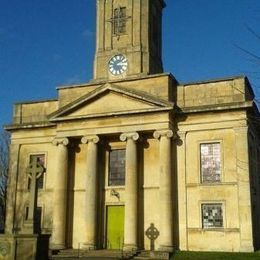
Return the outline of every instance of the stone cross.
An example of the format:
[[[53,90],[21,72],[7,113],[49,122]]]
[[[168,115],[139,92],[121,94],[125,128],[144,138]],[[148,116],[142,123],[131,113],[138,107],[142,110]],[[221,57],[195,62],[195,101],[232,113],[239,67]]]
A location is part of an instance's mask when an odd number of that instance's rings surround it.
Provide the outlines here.
[[[31,225],[32,230],[33,232],[35,210],[37,205],[37,179],[40,178],[44,171],[44,167],[37,161],[37,157],[36,156],[32,156],[32,161],[27,168],[27,173],[30,179],[31,179],[30,192],[30,200],[28,214],[28,223],[32,224]]]
[[[145,233],[148,238],[150,241],[150,250],[153,251],[154,251],[155,247],[154,245],[154,241],[159,237],[160,233],[156,227],[155,227],[153,223],[151,223],[150,227],[147,229]]]

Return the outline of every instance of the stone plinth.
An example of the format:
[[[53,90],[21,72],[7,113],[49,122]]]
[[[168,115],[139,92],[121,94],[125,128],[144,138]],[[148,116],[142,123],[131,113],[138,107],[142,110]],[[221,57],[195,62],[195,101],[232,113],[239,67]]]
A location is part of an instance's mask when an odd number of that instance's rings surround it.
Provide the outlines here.
[[[48,259],[49,235],[40,235],[23,234],[19,235],[0,235],[0,260],[19,260],[17,259],[26,260],[44,260]]]

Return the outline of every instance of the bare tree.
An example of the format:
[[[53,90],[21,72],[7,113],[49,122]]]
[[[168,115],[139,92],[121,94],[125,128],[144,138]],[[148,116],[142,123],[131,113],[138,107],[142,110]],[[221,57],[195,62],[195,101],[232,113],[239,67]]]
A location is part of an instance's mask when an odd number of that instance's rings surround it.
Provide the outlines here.
[[[247,61],[251,62],[254,66],[254,71],[250,71],[249,73],[251,74],[253,79],[259,80],[260,78],[259,67],[260,69],[260,53],[258,52],[251,51],[251,50],[238,44],[234,44],[236,48],[237,48],[245,54],[250,59]],[[260,32],[258,32],[251,27],[247,25],[246,24],[246,28],[250,35],[253,36],[254,39],[260,43]],[[260,94],[260,86],[258,85],[254,85],[254,88],[257,93]],[[258,96],[256,99],[255,97],[255,102],[258,106],[260,109],[260,99]]]
[[[9,157],[9,148],[10,138],[9,133],[3,130],[0,133],[0,233],[1,231],[3,232],[5,220],[6,197],[7,179],[8,175]]]

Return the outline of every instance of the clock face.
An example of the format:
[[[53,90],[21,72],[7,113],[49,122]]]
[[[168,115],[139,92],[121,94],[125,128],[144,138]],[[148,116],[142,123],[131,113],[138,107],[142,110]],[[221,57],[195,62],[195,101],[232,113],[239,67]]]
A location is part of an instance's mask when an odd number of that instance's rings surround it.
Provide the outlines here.
[[[109,70],[112,75],[119,75],[123,73],[127,70],[128,66],[128,62],[125,56],[121,54],[116,54],[118,55],[113,56],[110,60],[108,64]]]

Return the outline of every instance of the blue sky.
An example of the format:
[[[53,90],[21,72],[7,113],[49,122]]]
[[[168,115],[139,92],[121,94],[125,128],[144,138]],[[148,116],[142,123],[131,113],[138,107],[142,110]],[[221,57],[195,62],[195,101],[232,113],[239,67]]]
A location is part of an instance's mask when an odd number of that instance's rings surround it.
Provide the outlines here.
[[[92,77],[93,59],[95,48],[95,0],[1,0],[0,17],[0,125],[11,123],[12,106],[15,102],[57,98],[56,86],[88,82]],[[186,82],[228,77],[247,74],[258,97],[260,97],[260,63],[244,53],[234,45],[238,45],[260,56],[260,40],[247,30],[248,25],[260,35],[260,0],[166,0],[167,6],[164,12],[163,23],[164,28],[163,39],[163,46],[164,68],[166,72],[171,72],[179,82]]]

